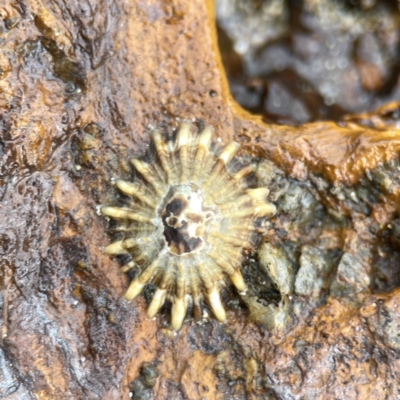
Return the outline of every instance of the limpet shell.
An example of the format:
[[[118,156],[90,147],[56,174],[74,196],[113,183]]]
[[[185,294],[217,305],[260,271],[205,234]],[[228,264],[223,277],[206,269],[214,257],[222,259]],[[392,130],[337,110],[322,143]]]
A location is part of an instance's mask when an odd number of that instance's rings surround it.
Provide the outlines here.
[[[169,139],[159,130],[154,130],[151,136],[155,151],[149,162],[136,158],[131,159],[130,163],[137,172],[133,182],[119,179],[114,182],[119,191],[125,195],[125,205],[121,207],[110,205],[101,207],[102,214],[118,221],[117,231],[121,232],[121,238],[104,248],[104,252],[110,255],[129,254],[132,259],[123,270],[134,267],[140,271],[125,293],[125,299],[131,300],[138,296],[147,283],[152,282],[157,288],[148,309],[149,318],[155,316],[167,298],[172,302],[171,325],[174,330],[180,329],[188,309],[192,305],[195,316],[202,317],[202,304],[206,301],[217,319],[223,323],[226,319],[226,313],[220,297],[220,290],[228,278],[241,293],[247,289],[240,270],[244,250],[254,249],[258,237],[257,228],[261,219],[275,215],[275,206],[267,201],[268,188],[249,188],[247,176],[253,172],[253,166],[239,166],[235,156],[239,146],[237,142],[231,142],[218,152],[212,145],[214,130],[210,125],[199,132],[188,122],[182,122],[177,129],[175,139]]]

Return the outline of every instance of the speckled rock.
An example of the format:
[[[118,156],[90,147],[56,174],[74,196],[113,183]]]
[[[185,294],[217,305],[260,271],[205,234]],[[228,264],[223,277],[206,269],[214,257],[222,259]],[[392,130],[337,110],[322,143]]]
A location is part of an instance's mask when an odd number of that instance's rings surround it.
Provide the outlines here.
[[[399,204],[400,106],[397,102],[338,121],[311,122],[297,127],[269,124],[241,109],[233,102],[219,57],[211,2],[175,0],[130,1],[84,1],[8,0],[0,6],[0,290],[0,396],[8,400],[21,399],[257,399],[396,398],[400,396],[398,328],[400,324],[398,309],[400,280]],[[114,179],[133,177],[127,159],[144,155],[152,128],[176,126],[181,119],[191,119],[196,126],[214,125],[217,142],[226,143],[236,140],[240,145],[237,162],[254,165],[253,185],[269,188],[267,200],[277,206],[276,216],[257,225],[259,242],[254,250],[244,251],[242,270],[248,290],[241,294],[228,284],[220,291],[227,308],[227,323],[216,322],[208,308],[198,323],[187,317],[179,334],[169,329],[169,304],[152,320],[145,313],[154,289],[150,284],[131,304],[121,299],[131,279],[118,270],[125,260],[103,254],[113,228],[99,213],[99,205],[116,202]],[[373,39],[364,38],[362,46],[381,52]]]

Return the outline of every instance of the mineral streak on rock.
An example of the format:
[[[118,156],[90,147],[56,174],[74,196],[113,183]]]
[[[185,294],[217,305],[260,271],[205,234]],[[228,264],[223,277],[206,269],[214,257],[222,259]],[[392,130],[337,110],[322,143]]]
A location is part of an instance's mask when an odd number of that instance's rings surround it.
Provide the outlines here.
[[[249,188],[248,177],[253,171],[252,165],[241,167],[234,157],[238,149],[238,143],[230,142],[219,152],[212,149],[213,127],[207,127],[200,132],[194,132],[190,124],[184,121],[178,128],[175,139],[167,139],[159,129],[151,134],[156,156],[149,162],[135,158],[129,160],[137,173],[134,182],[116,179],[116,187],[126,196],[123,207],[104,206],[100,209],[104,215],[120,221],[117,229],[122,236],[103,250],[109,255],[129,254],[133,259],[124,269],[136,267],[141,272],[130,284],[124,296],[129,301],[138,296],[149,281],[157,285],[157,289],[148,309],[148,316],[153,318],[168,298],[172,301],[171,327],[176,330],[180,329],[189,305],[193,305],[195,316],[201,318],[203,298],[207,301],[217,319],[222,322],[226,320],[226,314],[220,298],[220,290],[227,276],[239,292],[246,291],[246,286],[240,271],[244,249],[253,249],[258,239],[257,226],[262,218],[274,215],[276,207],[265,200],[269,192],[267,188]]]

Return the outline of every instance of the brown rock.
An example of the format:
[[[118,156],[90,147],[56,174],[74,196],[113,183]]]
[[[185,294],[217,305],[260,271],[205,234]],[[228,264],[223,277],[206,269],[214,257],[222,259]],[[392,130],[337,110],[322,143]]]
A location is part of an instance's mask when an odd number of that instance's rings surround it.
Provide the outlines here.
[[[75,1],[63,2],[7,0],[0,10],[0,111],[1,115],[0,234],[0,328],[0,397],[11,399],[260,399],[397,398],[399,394],[399,301],[400,223],[398,218],[400,134],[392,117],[400,105],[393,103],[376,112],[351,116],[340,122],[315,122],[296,127],[269,125],[239,108],[230,96],[218,53],[211,2],[175,0],[100,2]],[[208,318],[199,325],[188,319],[177,334],[168,329],[168,311],[149,321],[145,312],[150,290],[130,305],[121,300],[129,279],[118,271],[119,263],[102,253],[102,247],[109,242],[106,220],[97,214],[97,206],[115,197],[111,178],[130,175],[127,157],[142,151],[149,138],[150,127],[162,124],[175,127],[177,118],[195,119],[197,124],[212,124],[223,143],[235,139],[241,143],[240,157],[259,166],[256,177],[270,187],[270,200],[277,204],[278,214],[263,228],[263,239],[284,254],[295,274],[302,268],[302,278],[318,264],[319,271],[328,271],[308,294],[304,281],[297,280],[291,291],[282,292],[265,269],[260,268],[257,254],[250,255],[243,269],[249,288],[249,296],[242,299],[228,286],[223,297],[229,308],[228,324],[222,325]],[[289,323],[268,328],[260,322],[290,314]]]

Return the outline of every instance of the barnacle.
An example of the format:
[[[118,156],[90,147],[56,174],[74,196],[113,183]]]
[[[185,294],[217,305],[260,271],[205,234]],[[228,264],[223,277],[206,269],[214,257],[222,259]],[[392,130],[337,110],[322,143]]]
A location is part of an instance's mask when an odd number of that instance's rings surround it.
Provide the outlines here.
[[[220,298],[220,291],[228,276],[239,292],[246,291],[246,286],[240,271],[244,249],[253,249],[258,236],[257,227],[261,218],[275,214],[275,207],[266,200],[268,188],[249,188],[248,177],[253,170],[252,166],[239,167],[235,156],[239,145],[232,141],[220,151],[213,149],[213,127],[207,127],[199,133],[189,122],[182,122],[175,133],[175,139],[169,138],[159,130],[152,131],[153,156],[148,152],[149,163],[136,157],[129,161],[137,172],[133,182],[117,179],[114,184],[126,197],[124,207],[104,206],[100,209],[104,215],[119,221],[117,228],[123,237],[104,248],[104,252],[110,255],[128,254],[133,258],[128,267],[137,267],[140,271],[125,293],[125,299],[131,300],[138,296],[147,283],[152,282],[157,288],[148,309],[148,316],[153,317],[168,298],[172,302],[171,323],[173,329],[180,329],[189,306],[193,306],[195,316],[201,316],[203,300],[207,301],[218,321],[225,321],[226,314]]]

